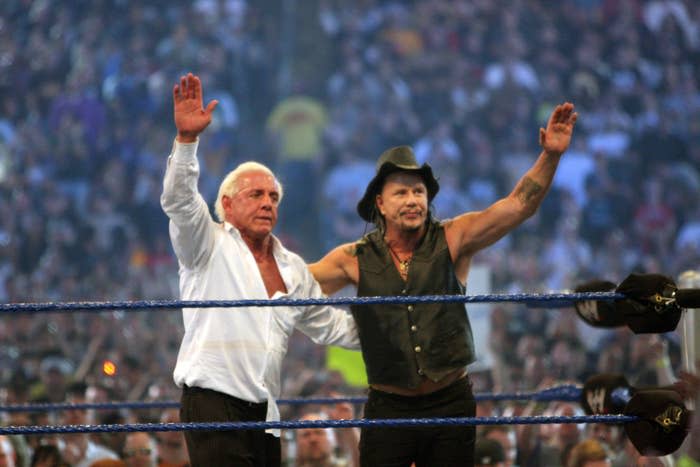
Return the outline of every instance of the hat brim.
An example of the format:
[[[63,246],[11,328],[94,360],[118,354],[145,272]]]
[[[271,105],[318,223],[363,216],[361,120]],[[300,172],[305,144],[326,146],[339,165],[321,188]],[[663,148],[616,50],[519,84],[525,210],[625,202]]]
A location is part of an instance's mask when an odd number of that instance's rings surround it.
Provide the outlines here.
[[[420,167],[410,166],[410,167],[398,165],[390,162],[385,162],[380,168],[378,172],[368,185],[363,196],[357,206],[357,211],[361,218],[368,222],[373,222],[373,212],[375,208],[375,198],[381,189],[387,176],[393,173],[400,172],[404,172],[415,173],[421,176],[426,186],[428,194],[428,202],[431,202],[439,190],[439,183],[433,174],[432,169],[426,162]]]

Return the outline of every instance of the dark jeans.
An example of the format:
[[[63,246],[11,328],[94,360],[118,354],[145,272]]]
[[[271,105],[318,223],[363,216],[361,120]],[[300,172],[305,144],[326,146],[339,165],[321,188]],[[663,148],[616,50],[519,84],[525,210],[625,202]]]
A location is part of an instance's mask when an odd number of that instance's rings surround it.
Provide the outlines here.
[[[227,430],[225,431],[184,431],[192,467],[232,466],[241,467],[281,467],[281,450],[280,439],[261,430]],[[267,403],[251,403],[216,391],[194,387],[184,387],[182,392],[180,415],[182,422],[225,422],[248,421],[266,421]]]
[[[457,467],[474,466],[475,426],[434,426],[432,427],[362,427],[360,443],[360,462],[362,467],[409,467],[413,461],[416,467]],[[365,407],[364,418],[369,419],[461,417],[474,417],[476,410],[471,384],[467,378],[461,378],[445,388],[424,396],[410,397],[397,395],[371,389]]]

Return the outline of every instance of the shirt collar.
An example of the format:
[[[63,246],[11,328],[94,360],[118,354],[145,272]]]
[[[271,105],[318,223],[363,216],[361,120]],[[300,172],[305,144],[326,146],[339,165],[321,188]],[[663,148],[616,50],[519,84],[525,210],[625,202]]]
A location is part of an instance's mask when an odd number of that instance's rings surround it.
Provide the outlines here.
[[[275,258],[279,262],[288,262],[288,256],[289,252],[283,246],[280,240],[273,234],[271,236],[273,244],[273,254]],[[224,221],[223,228],[230,234],[235,236],[239,240],[243,242],[242,236],[239,230],[234,226],[227,221]]]

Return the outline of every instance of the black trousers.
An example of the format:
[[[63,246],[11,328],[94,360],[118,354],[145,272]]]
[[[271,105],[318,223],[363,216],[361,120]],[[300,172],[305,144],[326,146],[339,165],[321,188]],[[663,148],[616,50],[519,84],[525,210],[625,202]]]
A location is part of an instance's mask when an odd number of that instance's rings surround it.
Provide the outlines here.
[[[281,467],[281,448],[280,439],[261,430],[227,430],[225,431],[184,431],[192,467],[234,466],[239,467]],[[248,421],[266,421],[267,403],[252,403],[212,390],[194,387],[184,387],[181,400],[180,417],[182,422],[225,422]]]
[[[361,432],[360,447],[360,464],[364,467],[410,467],[414,461],[416,467],[462,467],[474,465],[475,426],[434,426],[432,427],[363,427]],[[370,389],[364,415],[366,419],[410,418],[465,417],[475,417],[476,405],[470,381],[465,377],[438,391],[424,396],[407,397]]]

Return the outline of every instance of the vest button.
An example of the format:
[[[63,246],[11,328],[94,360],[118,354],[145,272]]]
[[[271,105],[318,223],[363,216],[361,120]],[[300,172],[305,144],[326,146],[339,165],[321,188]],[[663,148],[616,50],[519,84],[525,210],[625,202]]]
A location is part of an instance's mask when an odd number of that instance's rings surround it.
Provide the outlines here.
[[[419,368],[418,370],[418,374],[421,375],[425,374],[424,373],[424,372],[423,370]]]
[[[410,327],[411,331],[416,332],[418,328],[417,325],[413,325]]]
[[[408,294],[407,293],[407,290],[405,289],[404,289],[400,292],[404,295]]]
[[[408,307],[407,308],[409,312],[414,310],[412,309],[414,308],[413,305],[408,305]]]
[[[421,348],[420,346],[416,346],[415,345],[414,350],[416,353],[420,353],[422,349]]]

